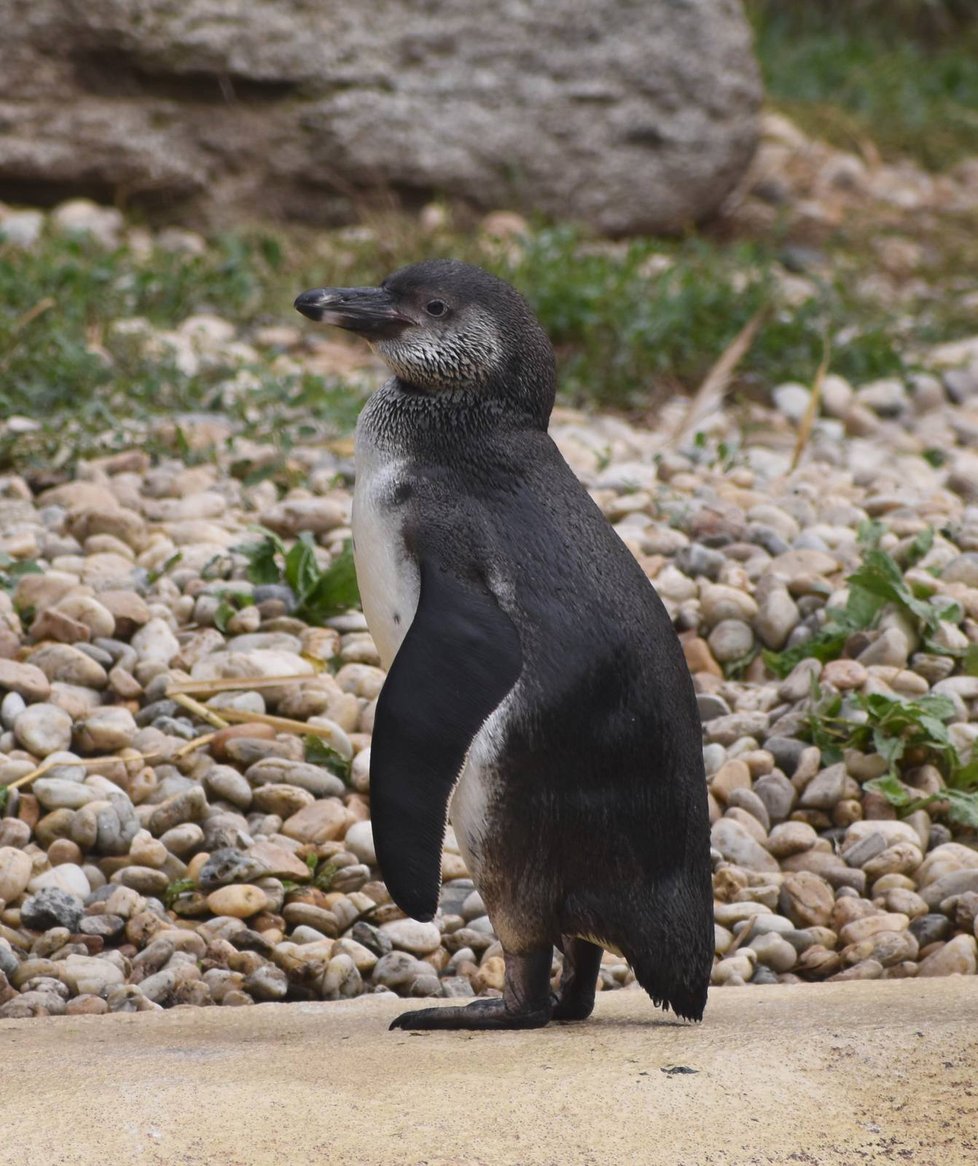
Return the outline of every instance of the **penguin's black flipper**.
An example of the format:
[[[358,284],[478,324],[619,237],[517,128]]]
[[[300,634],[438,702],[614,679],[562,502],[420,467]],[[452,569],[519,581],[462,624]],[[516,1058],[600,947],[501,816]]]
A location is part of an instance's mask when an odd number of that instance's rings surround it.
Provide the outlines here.
[[[516,682],[522,667],[522,650],[516,628],[484,583],[472,577],[463,577],[429,555],[420,560],[420,594],[414,620],[392,664],[376,707],[371,751],[370,784],[373,833],[379,865],[392,898],[409,916],[430,921],[437,909],[441,875],[441,856],[449,799],[475,734]]]

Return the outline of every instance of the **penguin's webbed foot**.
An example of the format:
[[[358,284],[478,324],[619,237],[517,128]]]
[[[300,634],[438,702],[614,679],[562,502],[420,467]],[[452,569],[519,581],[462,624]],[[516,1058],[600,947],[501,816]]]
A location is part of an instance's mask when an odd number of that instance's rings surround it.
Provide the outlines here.
[[[596,985],[603,950],[593,942],[574,936],[563,936],[560,946],[564,954],[564,968],[559,988],[552,998],[553,1005],[552,1018],[561,1021],[579,1021],[588,1018],[594,1009]]]
[[[481,999],[462,1007],[427,1008],[406,1012],[398,1016],[390,1025],[390,1029],[416,1030],[496,1030],[537,1028],[546,1025],[551,1017],[550,1008],[520,1011],[507,1010],[506,1002],[503,998]]]
[[[501,1030],[540,1028],[551,1020],[552,1006],[549,984],[552,949],[548,947],[526,953],[515,953],[504,950],[505,966],[504,989],[502,998],[480,999],[461,1007],[426,1008],[401,1014],[390,1024],[390,1029],[421,1030],[444,1029],[473,1030]]]

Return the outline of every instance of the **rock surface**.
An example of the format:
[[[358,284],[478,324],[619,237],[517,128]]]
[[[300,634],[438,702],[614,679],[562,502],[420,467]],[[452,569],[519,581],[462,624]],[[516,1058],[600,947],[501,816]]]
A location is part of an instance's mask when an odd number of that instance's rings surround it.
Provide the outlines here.
[[[632,3],[598,0],[585,8],[565,0],[544,6],[517,0],[501,12],[453,0],[423,10],[399,0],[362,8],[334,1],[297,8],[288,0],[263,0],[234,7],[233,19],[207,0],[175,5],[158,0],[107,0],[94,6],[41,0],[24,21],[19,0],[0,0],[4,36],[0,52],[0,185],[6,197],[49,200],[74,193],[153,208],[179,206],[222,221],[230,210],[322,222],[347,221],[363,196],[393,194],[409,205],[443,194],[486,208],[516,205],[531,213],[577,219],[614,234],[676,230],[713,213],[742,175],[754,150],[760,86],[746,21],[737,0]],[[97,232],[108,242],[119,232],[118,212],[106,208]]]

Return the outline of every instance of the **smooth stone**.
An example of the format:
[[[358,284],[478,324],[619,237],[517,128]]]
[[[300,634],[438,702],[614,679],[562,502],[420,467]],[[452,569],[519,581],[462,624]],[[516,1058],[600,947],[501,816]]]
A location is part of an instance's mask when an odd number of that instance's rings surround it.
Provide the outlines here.
[[[883,971],[883,965],[876,959],[870,958],[861,961],[828,978],[833,982],[841,982],[870,979],[879,979]]]
[[[801,618],[798,606],[785,587],[769,588],[761,601],[758,613],[753,620],[753,628],[765,647],[774,650],[781,650],[791,632],[798,624]]]
[[[51,682],[42,670],[34,665],[0,657],[0,689],[17,695],[28,702],[48,701],[51,689]]]
[[[78,810],[92,802],[101,800],[99,792],[83,783],[51,777],[42,777],[35,780],[32,787],[32,792],[44,808],[48,810],[63,809]]]
[[[865,872],[848,867],[845,862],[833,852],[820,849],[816,847],[810,850],[785,857],[781,862],[782,871],[796,873],[801,872],[810,873],[820,877],[833,888],[850,887],[861,894],[865,891],[867,880]]]
[[[285,847],[269,841],[256,841],[247,851],[248,856],[261,866],[263,873],[280,878],[305,879],[309,877],[309,866]]]
[[[955,974],[974,975],[978,969],[978,945],[974,936],[960,934],[945,942],[943,946],[927,955],[919,964],[918,976],[925,977],[950,975]]]
[[[260,813],[276,815],[284,820],[305,807],[314,804],[315,798],[309,791],[289,784],[269,784],[256,787],[252,793],[250,785],[248,786],[249,794],[252,798],[252,808]]]
[[[820,771],[806,785],[800,796],[799,805],[806,808],[830,810],[845,796],[847,777],[846,769],[842,762]]]
[[[65,862],[32,878],[29,885],[31,891],[35,892],[47,889],[54,889],[62,891],[71,896],[84,899],[91,893],[92,888],[88,877],[83,869],[75,863]]]
[[[107,707],[96,710],[75,726],[75,742],[78,748],[84,752],[93,754],[110,753],[130,746],[138,730],[132,714],[128,709],[120,707]]]
[[[888,874],[912,874],[921,864],[923,856],[917,844],[901,841],[885,849],[861,865],[869,879],[874,880]]]
[[[289,986],[288,978],[283,971],[271,964],[263,964],[245,977],[243,988],[254,1000],[267,1002],[284,1000],[288,992]]]
[[[810,824],[796,821],[787,821],[774,826],[770,831],[767,842],[767,848],[774,857],[779,859],[811,849],[818,840],[818,834]]]
[[[340,797],[347,791],[341,779],[324,768],[304,762],[281,758],[266,758],[251,764],[244,775],[253,786],[268,784],[287,784],[297,786],[313,794],[315,798]]]
[[[919,845],[918,837],[915,830],[904,822],[895,820],[868,819],[854,822],[848,826],[842,844],[842,852],[844,856],[848,855],[850,847],[875,834],[881,834],[887,847],[901,841]]]
[[[951,923],[946,915],[937,913],[929,913],[915,917],[908,927],[917,939],[921,949],[933,943],[946,939],[951,931]]]
[[[889,627],[880,632],[879,636],[865,649],[858,655],[858,662],[864,666],[877,665],[885,665],[901,668],[906,667],[911,648],[911,645],[906,633],[899,627]]]
[[[730,715],[716,718],[704,726],[708,742],[729,746],[745,736],[761,740],[766,736],[769,720],[767,713],[759,711],[752,712],[736,712]]]
[[[40,669],[51,682],[61,682],[85,689],[101,690],[107,686],[108,676],[105,668],[80,649],[68,644],[46,644],[32,653],[28,662]]]
[[[145,825],[155,837],[159,837],[174,827],[183,823],[201,821],[209,810],[204,790],[198,786],[193,786],[164,800],[152,813]]]
[[[783,822],[791,812],[797,801],[797,792],[783,773],[775,772],[760,777],[753,784],[753,791],[765,805],[771,822],[775,824]]]
[[[197,873],[197,884],[204,892],[210,892],[233,883],[248,883],[268,873],[260,862],[242,851],[230,848],[221,848],[213,851]]]
[[[223,765],[214,765],[205,775],[203,784],[209,794],[216,799],[222,799],[241,809],[247,810],[252,805],[253,795],[252,787],[246,778],[231,766]]]
[[[880,932],[905,930],[909,927],[910,919],[905,915],[900,913],[885,912],[877,914],[864,916],[846,924],[838,933],[839,943],[846,945],[862,942]]]
[[[953,871],[924,886],[919,888],[919,893],[931,910],[939,907],[947,898],[971,892],[978,892],[978,869]]]
[[[204,832],[197,823],[183,823],[168,830],[160,836],[159,840],[169,853],[183,858],[203,845],[204,839]]]
[[[861,868],[872,859],[886,850],[886,840],[882,832],[874,831],[848,847],[843,849],[842,856],[850,866]]]
[[[835,897],[830,885],[818,875],[807,871],[799,871],[786,874],[782,882],[779,903],[779,911],[800,928],[815,926],[828,926],[831,918]]]
[[[426,955],[437,950],[441,943],[441,934],[437,925],[430,922],[426,923],[411,919],[400,919],[383,924],[380,929],[381,933],[386,935],[395,949],[418,955]]]
[[[397,950],[380,957],[371,976],[373,983],[389,988],[401,995],[407,994],[411,986],[421,977],[426,977],[432,974],[431,966],[405,951]]]
[[[866,682],[868,675],[866,667],[857,660],[845,659],[838,659],[826,663],[823,668],[821,680],[842,691],[860,688]]]
[[[351,955],[338,950],[330,959],[320,984],[320,995],[323,1000],[334,1000],[352,998],[362,993],[363,989],[362,975]]]
[[[936,881],[946,875],[957,871],[978,869],[978,850],[951,841],[947,841],[938,845],[927,854],[917,873],[917,878],[920,888]]]
[[[291,815],[283,824],[281,833],[302,842],[320,843],[334,840],[343,836],[349,824],[349,813],[341,801],[337,798],[330,797],[321,799]]]
[[[125,983],[125,975],[121,968],[108,959],[77,954],[69,954],[62,965],[61,978],[75,994],[90,994],[100,997],[108,988]]]
[[[246,884],[223,886],[207,895],[207,906],[212,913],[219,916],[228,916],[239,919],[248,918],[266,909],[268,900],[265,891],[260,888]]]
[[[33,866],[31,857],[21,850],[8,846],[0,847],[0,901],[6,904],[15,902],[26,889],[31,878]]]
[[[751,778],[750,769],[744,761],[738,759],[726,760],[713,775],[708,784],[711,791],[720,802],[726,804],[731,793],[737,789],[749,790],[751,786]]]
[[[756,954],[758,962],[771,968],[774,972],[781,973],[789,971],[793,968],[797,960],[798,954],[792,945],[775,932],[770,932],[752,937],[749,945]]]
[[[778,863],[751,834],[742,824],[730,818],[722,818],[714,824],[711,830],[711,843],[723,856],[726,860],[749,870],[762,871],[779,871]]]
[[[707,641],[713,656],[720,664],[740,660],[750,653],[754,645],[754,634],[750,625],[739,619],[723,619],[713,628],[708,637]]]
[[[359,861],[369,866],[375,866],[377,861],[373,838],[372,823],[368,820],[354,822],[347,831],[344,840],[345,847],[357,857]]]
[[[128,887],[145,896],[159,896],[165,891],[170,881],[169,877],[166,872],[151,867],[136,865],[131,865],[118,870],[112,875],[110,882]]]
[[[72,726],[72,718],[66,711],[54,704],[38,703],[29,706],[20,713],[14,724],[14,735],[21,746],[36,757],[44,758],[53,753],[67,750],[71,744]]]

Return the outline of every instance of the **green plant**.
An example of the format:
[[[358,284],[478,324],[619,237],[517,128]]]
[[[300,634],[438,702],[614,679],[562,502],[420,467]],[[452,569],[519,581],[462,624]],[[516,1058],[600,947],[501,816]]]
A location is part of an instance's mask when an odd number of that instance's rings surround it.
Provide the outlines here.
[[[177,899],[184,894],[196,890],[197,886],[195,882],[192,878],[185,878],[170,882],[163,892],[162,900],[167,909],[172,908]]]
[[[941,169],[978,152],[978,70],[973,66],[978,45],[978,22],[971,0],[820,0],[817,4],[778,0],[748,0],[748,8],[769,99],[799,121],[805,129],[852,150],[871,138],[888,158],[908,154],[930,168]]]
[[[360,605],[351,542],[347,543],[325,571],[318,566],[315,553],[316,545],[309,532],[302,532],[289,550],[277,535],[266,531],[261,541],[239,545],[234,549],[248,558],[247,577],[254,584],[286,583],[296,596],[295,616],[313,625],[323,625],[329,618]]]
[[[325,767],[348,784],[351,770],[351,762],[343,757],[316,734],[308,734],[303,737],[305,756],[307,762]]]
[[[921,597],[915,594],[904,580],[903,572],[893,557],[877,545],[881,528],[876,523],[862,531],[864,550],[862,564],[847,577],[848,596],[845,608],[826,608],[822,626],[810,639],[790,649],[762,652],[765,663],[777,676],[784,677],[803,659],[812,657],[824,662],[840,657],[849,637],[855,632],[874,628],[885,607],[891,606],[905,615],[918,627],[928,650],[937,654],[956,655],[960,654],[933,641],[941,622],[959,623],[964,615],[959,605]],[[933,543],[934,531],[929,529],[917,536],[906,552],[907,565],[912,566],[925,555]]]
[[[864,788],[881,793],[892,805],[906,812],[946,801],[949,821],[978,829],[978,756],[964,763],[946,727],[956,708],[951,699],[934,693],[914,700],[879,693],[823,696],[816,687],[803,730],[805,737],[820,748],[824,764],[840,762],[846,749],[876,753],[887,762],[887,773],[864,783]],[[948,788],[920,799],[904,784],[901,776],[905,767],[931,764],[940,769]]]
[[[5,552],[0,551],[0,590],[13,591],[19,579],[26,575],[43,573],[42,568],[32,560],[16,560]]]

